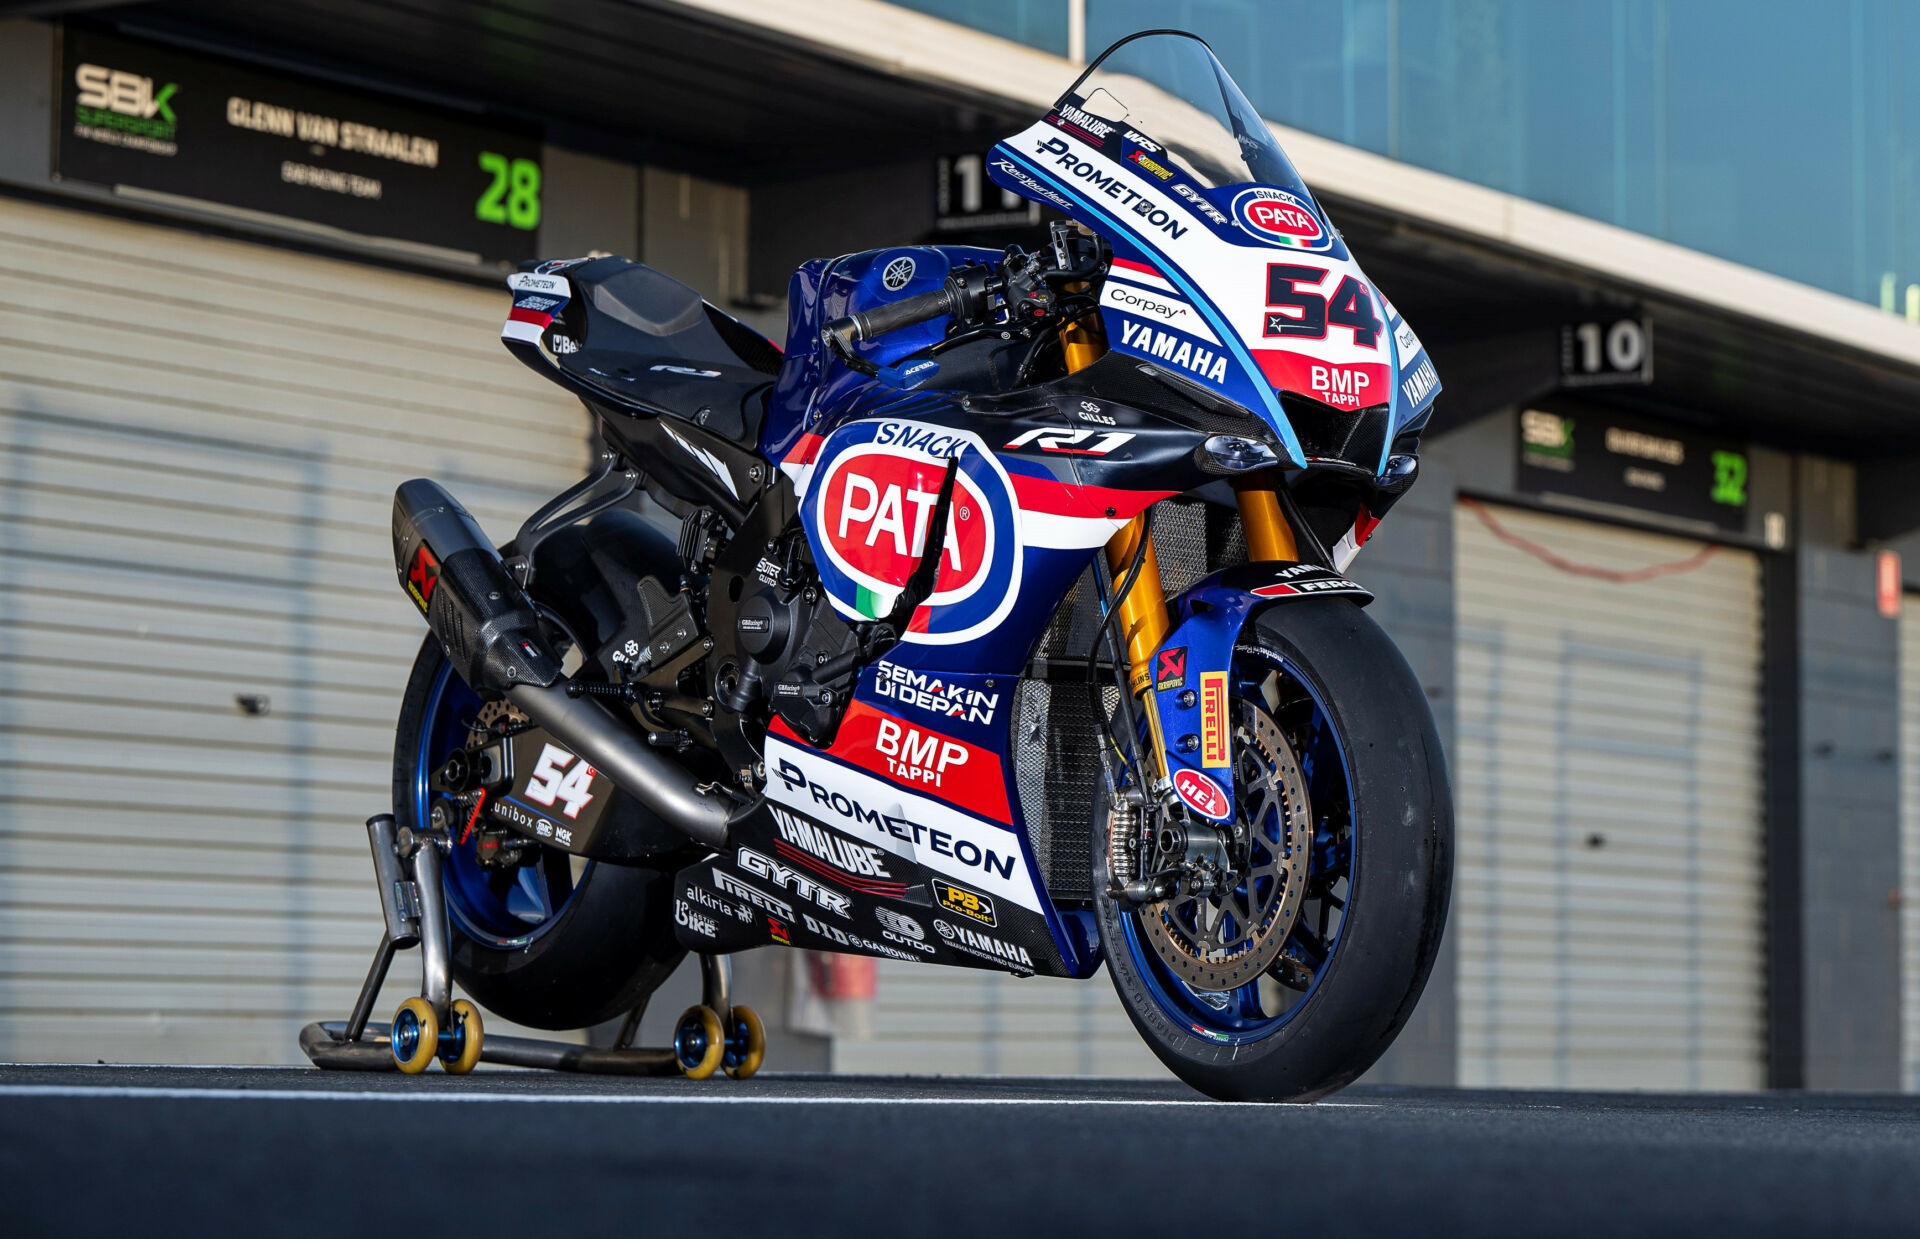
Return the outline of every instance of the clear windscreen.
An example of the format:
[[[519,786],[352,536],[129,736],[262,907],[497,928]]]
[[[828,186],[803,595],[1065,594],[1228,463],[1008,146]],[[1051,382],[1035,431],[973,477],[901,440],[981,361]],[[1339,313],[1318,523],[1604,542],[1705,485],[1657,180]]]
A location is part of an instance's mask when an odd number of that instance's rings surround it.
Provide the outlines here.
[[[1152,31],[1121,42],[1109,49],[1060,100],[1058,107],[1074,107],[1101,119],[1131,128],[1161,144],[1188,175],[1206,187],[1217,188],[1248,183],[1271,185],[1305,192],[1302,182],[1268,127],[1204,43],[1191,35]]]

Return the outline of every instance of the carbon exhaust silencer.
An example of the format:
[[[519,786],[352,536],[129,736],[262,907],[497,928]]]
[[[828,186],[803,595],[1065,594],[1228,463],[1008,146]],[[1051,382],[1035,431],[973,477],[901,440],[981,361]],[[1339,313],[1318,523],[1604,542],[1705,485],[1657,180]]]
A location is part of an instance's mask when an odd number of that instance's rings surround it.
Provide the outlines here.
[[[560,660],[548,644],[532,601],[514,579],[474,518],[441,485],[417,478],[402,484],[395,493],[392,528],[395,563],[400,584],[421,612],[457,674],[478,692],[503,695],[545,730],[671,826],[708,847],[725,848],[730,804],[725,798],[700,791],[692,773],[645,743],[592,699],[567,694]]]

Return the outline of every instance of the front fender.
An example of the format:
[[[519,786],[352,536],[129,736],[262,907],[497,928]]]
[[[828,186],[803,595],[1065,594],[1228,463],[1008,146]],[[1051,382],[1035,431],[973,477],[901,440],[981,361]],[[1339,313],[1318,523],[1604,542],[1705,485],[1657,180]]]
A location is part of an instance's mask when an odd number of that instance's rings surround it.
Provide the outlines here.
[[[1204,578],[1173,601],[1174,626],[1152,657],[1152,695],[1156,719],[1155,742],[1162,744],[1165,768],[1179,799],[1201,817],[1215,821],[1232,821],[1234,813],[1232,734],[1229,703],[1234,692],[1232,659],[1242,628],[1255,612],[1288,601],[1321,595],[1354,596],[1364,606],[1373,595],[1357,583],[1329,569],[1310,563],[1278,561],[1233,566]]]

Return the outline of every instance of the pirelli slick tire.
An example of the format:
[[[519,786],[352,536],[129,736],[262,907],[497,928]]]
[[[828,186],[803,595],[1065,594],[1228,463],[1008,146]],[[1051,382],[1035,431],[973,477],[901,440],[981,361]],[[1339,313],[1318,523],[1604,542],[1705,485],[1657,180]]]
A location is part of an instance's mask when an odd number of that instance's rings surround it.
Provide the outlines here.
[[[443,870],[450,916],[452,973],[459,986],[485,1010],[515,1024],[555,1030],[593,1026],[631,1010],[672,972],[686,954],[673,938],[671,872],[689,858],[683,851],[663,851],[655,865],[581,861],[544,848],[537,871],[544,904],[513,893],[489,906],[488,873],[477,866],[473,842],[461,845],[459,829]],[[604,561],[638,554],[642,558],[673,553],[671,546],[648,547],[648,532],[626,513],[615,512],[556,535],[542,545],[533,595],[585,643],[603,643],[620,622],[605,575]],[[396,730],[393,794],[396,818],[402,826],[423,827],[430,795],[422,771],[435,765],[480,702],[451,668],[431,634],[418,652],[405,692]],[[539,920],[523,919],[543,906],[548,914]]]
[[[1349,1084],[1374,1063],[1408,1022],[1440,947],[1450,894],[1453,832],[1451,797],[1443,755],[1423,689],[1393,643],[1356,604],[1341,598],[1290,600],[1258,614],[1242,631],[1231,682],[1235,697],[1261,698],[1300,761],[1283,767],[1310,792],[1312,829],[1305,897],[1278,956],[1238,989],[1210,991],[1190,978],[1234,975],[1206,954],[1193,963],[1173,954],[1163,930],[1140,920],[1178,907],[1178,899],[1144,909],[1123,908],[1105,895],[1110,872],[1104,793],[1096,808],[1094,870],[1098,926],[1110,974],[1129,1016],[1157,1056],[1181,1079],[1217,1100],[1311,1101]],[[1232,773],[1239,796],[1242,768],[1237,759]]]

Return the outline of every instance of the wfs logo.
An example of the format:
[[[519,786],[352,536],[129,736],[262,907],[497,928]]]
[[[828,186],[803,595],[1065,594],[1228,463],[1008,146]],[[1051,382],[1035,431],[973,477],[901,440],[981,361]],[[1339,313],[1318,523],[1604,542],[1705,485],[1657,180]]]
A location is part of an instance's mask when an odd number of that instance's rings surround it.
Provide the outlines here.
[[[126,71],[84,63],[77,68],[75,76],[78,93],[75,120],[80,125],[112,130],[161,141],[170,141],[175,135],[177,123],[170,102],[179,87],[171,82],[156,89],[152,78]]]
[[[874,619],[888,614],[924,556],[937,556],[938,565],[930,598],[916,615],[905,640],[939,645],[969,640],[991,630],[1014,605],[1020,578],[1020,537],[1012,488],[1000,464],[974,434],[889,420],[853,423],[834,432],[824,446],[803,507],[803,517],[823,583],[840,611],[856,618]],[[943,534],[936,535],[933,518],[950,461],[959,461]]]

